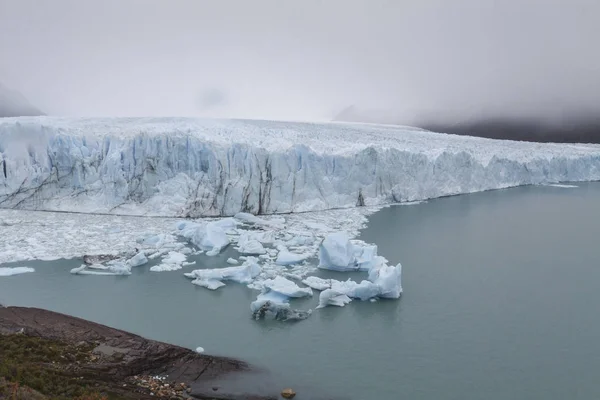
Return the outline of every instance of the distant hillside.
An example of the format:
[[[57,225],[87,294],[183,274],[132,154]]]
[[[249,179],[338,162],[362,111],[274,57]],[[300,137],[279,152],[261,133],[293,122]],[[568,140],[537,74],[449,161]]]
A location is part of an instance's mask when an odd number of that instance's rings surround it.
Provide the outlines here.
[[[437,123],[429,123],[417,124],[422,128],[433,131],[453,134],[474,136],[497,139],[540,142],[577,143],[600,143],[600,118],[562,123],[554,125],[546,124],[531,120],[494,119],[449,125]]]
[[[45,115],[43,112],[31,105],[27,99],[21,94],[4,86],[0,82],[0,117],[32,116]]]
[[[410,124],[430,131],[460,135],[464,135],[496,139],[538,142],[581,143],[600,143],[600,115],[596,117],[579,117],[560,123],[549,124],[535,119],[501,118],[493,118],[474,120],[458,123],[446,123],[438,121],[433,122],[423,119],[419,122]],[[406,121],[401,121],[394,117],[394,113],[380,110],[360,110],[353,106],[349,106],[334,117],[335,121],[380,123],[399,125],[406,125]]]

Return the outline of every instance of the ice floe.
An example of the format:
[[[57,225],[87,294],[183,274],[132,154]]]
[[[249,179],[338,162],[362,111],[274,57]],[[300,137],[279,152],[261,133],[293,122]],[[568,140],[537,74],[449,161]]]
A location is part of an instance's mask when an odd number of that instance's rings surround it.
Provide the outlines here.
[[[0,267],[0,277],[12,276],[15,275],[27,273],[35,272],[35,269],[30,267]]]
[[[255,277],[259,275],[261,271],[261,268],[258,264],[256,259],[252,257],[248,257],[248,259],[240,266],[220,268],[210,269],[199,269],[183,274],[187,277],[193,279],[192,283],[201,286],[214,290],[224,285],[222,281],[230,281],[247,284],[253,281]]]
[[[187,259],[186,255],[179,252],[174,251],[170,251],[167,256],[162,259],[160,264],[151,267],[150,271],[156,272],[173,271],[178,270],[182,268]]]

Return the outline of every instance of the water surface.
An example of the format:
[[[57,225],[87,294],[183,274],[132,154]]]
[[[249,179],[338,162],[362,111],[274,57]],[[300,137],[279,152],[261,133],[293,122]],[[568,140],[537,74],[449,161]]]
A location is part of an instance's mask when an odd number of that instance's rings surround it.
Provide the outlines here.
[[[36,306],[75,315],[153,338],[192,348],[203,346],[209,353],[242,358],[277,372],[282,386],[300,387],[298,399],[311,398],[302,389],[311,387],[346,399],[561,399],[600,399],[600,320],[599,316],[600,262],[600,183],[588,183],[573,189],[549,187],[526,187],[439,199],[415,206],[392,206],[373,215],[361,238],[378,244],[380,253],[393,263],[402,261],[404,294],[401,301],[353,302],[344,308],[317,309],[309,319],[295,324],[252,321],[248,306],[257,294],[241,285],[229,284],[215,293],[192,285],[181,273],[198,267],[186,267],[182,272],[150,273],[147,266],[134,269],[132,277],[73,276],[67,272],[81,262],[77,260],[18,263],[35,267],[37,272],[0,279],[0,302],[12,305]],[[234,251],[230,250],[216,258],[197,258],[208,267],[221,266]],[[363,279],[367,274],[343,274],[322,271],[321,276]],[[314,308],[319,296],[293,303],[298,308]]]

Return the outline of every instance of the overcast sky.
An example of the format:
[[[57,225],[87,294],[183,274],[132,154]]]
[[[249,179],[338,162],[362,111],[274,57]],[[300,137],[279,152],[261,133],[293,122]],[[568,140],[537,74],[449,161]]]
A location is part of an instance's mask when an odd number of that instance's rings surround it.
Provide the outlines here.
[[[48,114],[96,116],[166,116],[171,115],[324,120],[351,104],[363,109],[385,109],[407,123],[426,115],[453,121],[485,115],[559,118],[565,113],[600,111],[600,1],[596,0],[296,0],[249,1],[155,0],[0,0],[0,82],[23,93],[30,101]]]

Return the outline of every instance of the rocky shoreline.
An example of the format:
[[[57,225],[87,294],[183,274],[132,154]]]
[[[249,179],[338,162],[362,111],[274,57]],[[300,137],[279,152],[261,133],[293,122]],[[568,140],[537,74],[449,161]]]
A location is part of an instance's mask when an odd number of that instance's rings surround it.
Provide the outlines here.
[[[38,399],[55,398],[106,399],[144,399],[148,398],[187,399],[218,399],[223,400],[252,399],[257,400],[278,399],[283,388],[267,389],[260,382],[262,371],[240,360],[199,354],[189,349],[143,338],[143,337],[78,318],[38,308],[0,307],[0,366],[0,399],[3,387],[8,398]],[[28,372],[37,371],[29,384],[24,383]],[[40,377],[47,377],[50,392],[45,392],[46,384]],[[29,395],[22,394],[25,386]],[[64,382],[61,388],[56,382]]]

